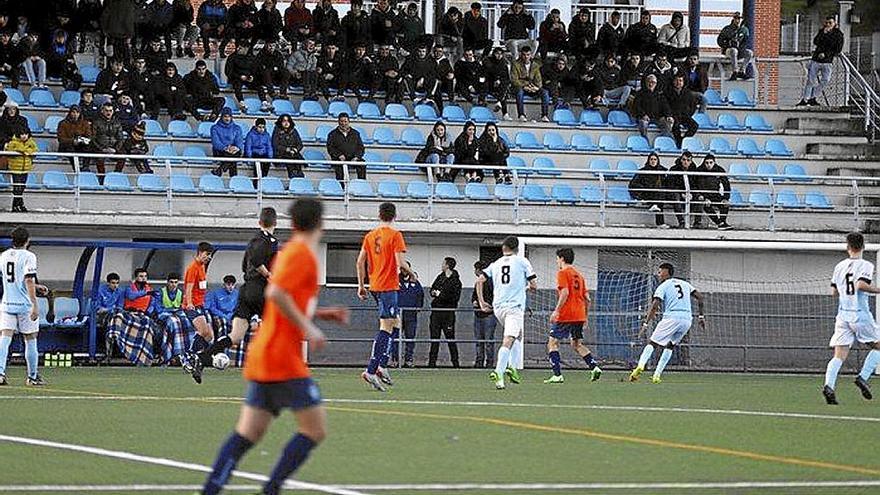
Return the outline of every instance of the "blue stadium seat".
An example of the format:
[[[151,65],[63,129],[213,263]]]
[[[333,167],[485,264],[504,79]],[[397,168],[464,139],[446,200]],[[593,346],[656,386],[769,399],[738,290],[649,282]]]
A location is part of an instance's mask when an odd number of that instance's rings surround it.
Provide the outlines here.
[[[454,183],[446,182],[440,182],[435,185],[435,194],[437,198],[443,199],[458,200],[462,198],[461,193],[457,187]]]
[[[28,103],[22,92],[15,88],[7,87],[2,90],[6,93],[8,99],[14,102],[20,106],[26,106]]]
[[[372,138],[375,143],[382,145],[398,145],[402,143],[402,141],[394,136],[394,129],[390,127],[381,126],[383,127],[376,127],[373,133],[373,137]]]
[[[722,106],[726,104],[723,100],[719,92],[713,89],[707,89],[704,93],[707,105]]]
[[[63,172],[54,170],[49,170],[44,173],[42,177],[42,183],[45,188],[49,190],[71,190],[75,187],[69,182],[67,175]]]
[[[38,319],[41,328],[50,328],[53,326],[51,322],[48,321],[48,314],[49,310],[47,298],[43,297],[37,297],[38,313],[39,314]]]
[[[177,154],[172,145],[167,143],[163,143],[154,147],[152,152],[152,156],[156,158],[162,159],[174,156],[178,155]]]
[[[476,123],[483,124],[489,122],[494,122],[498,120],[492,110],[484,106],[473,106],[470,110],[469,114],[469,118]]]
[[[365,131],[363,127],[357,126],[352,126],[352,129],[357,130],[360,135],[363,144],[370,144],[372,143],[372,139],[369,134]]]
[[[608,114],[608,121],[613,127],[624,128],[635,128],[636,124],[629,114],[622,110],[611,110]]]
[[[617,162],[616,166],[616,170],[621,178],[629,179],[633,177],[636,171],[640,168],[638,164],[631,160],[627,159],[622,159]]]
[[[96,174],[92,172],[80,172],[78,176],[76,176],[75,181],[79,186],[80,190],[91,191],[98,191],[106,189],[99,182],[98,178]]]
[[[200,122],[197,131],[198,137],[209,139],[211,138],[211,129],[215,122]]]
[[[258,98],[254,97],[246,97],[242,100],[246,108],[245,113],[250,116],[266,116],[270,113],[261,109],[262,102]]]
[[[526,201],[546,203],[550,202],[552,198],[547,193],[542,185],[531,183],[523,186],[520,192],[520,198]]]
[[[385,161],[381,154],[377,152],[371,151],[365,151],[363,158],[365,162],[368,162],[367,167],[368,170],[385,171],[390,170],[390,166],[388,165],[377,163],[371,163],[374,162],[383,162]]]
[[[308,166],[311,168],[321,170],[329,170],[331,167],[331,165],[326,163],[318,163],[318,161],[327,160],[327,158],[323,151],[315,149],[303,149],[303,158],[308,161]]]
[[[525,161],[522,157],[518,156],[509,156],[507,160],[507,165],[511,170],[515,170],[519,176],[527,176],[533,173],[533,171],[529,169]]]
[[[779,190],[776,195],[776,205],[785,208],[802,208],[806,206],[793,190]]]
[[[237,175],[230,178],[229,183],[229,187],[234,194],[256,194],[256,189],[254,185],[252,177],[246,177],[241,175]]]
[[[771,203],[771,198],[769,192],[764,190],[753,190],[749,195],[749,203],[757,207],[770,207]]]
[[[694,136],[685,137],[682,142],[682,149],[690,151],[692,153],[697,153],[701,154],[706,152],[706,148],[701,138]]]
[[[484,201],[492,200],[492,196],[490,193],[487,184],[475,182],[470,182],[465,185],[464,193],[467,198],[471,200]]]
[[[57,107],[58,105],[53,95],[49,90],[41,89],[31,89],[29,96],[29,101],[31,105],[36,107],[53,108]]]
[[[334,126],[326,124],[321,124],[316,129],[315,136],[317,141],[321,143],[326,143],[329,134],[334,128]]]
[[[603,118],[602,114],[598,110],[590,109],[584,109],[580,115],[580,123],[588,127],[608,127],[609,125]]]
[[[56,134],[59,123],[65,118],[59,115],[51,115],[46,118],[44,128],[45,126],[45,131],[51,134]]]
[[[279,98],[272,101],[272,111],[274,115],[279,116],[286,114],[293,116],[298,116],[299,114],[293,103],[288,100]]]
[[[60,106],[66,109],[73,105],[77,105],[80,103],[81,97],[80,93],[78,91],[66,90],[61,93],[59,100]]]
[[[167,192],[167,185],[161,177],[152,173],[147,174],[140,174],[137,178],[137,188],[143,192]]]
[[[786,164],[784,168],[783,174],[787,180],[794,182],[803,182],[805,183],[812,182],[812,179],[808,177],[804,168],[803,165],[796,163]]]
[[[731,164],[728,172],[729,176],[737,180],[757,180],[758,177],[752,176],[752,172],[748,164],[742,163],[735,163]]]
[[[199,183],[198,187],[201,192],[211,194],[224,193],[228,193],[229,190],[222,178],[209,173],[205,173],[199,179]]]
[[[241,121],[235,121],[234,124],[235,125],[241,130],[242,138],[244,139],[250,130],[251,129],[250,124],[243,120]]]
[[[617,135],[601,135],[599,138],[599,148],[605,151],[626,151],[626,147],[621,143]]]
[[[739,207],[748,206],[748,204],[743,198],[742,194],[739,190],[735,189],[731,189],[730,194],[729,203],[733,206]]]
[[[602,202],[603,198],[602,192],[597,185],[590,184],[582,187],[580,194],[580,199],[585,202],[590,203],[598,203]]]
[[[697,122],[700,130],[713,130],[717,129],[717,123],[713,122],[710,116],[705,113],[698,112],[693,115],[693,119]]]
[[[329,105],[327,113],[334,118],[339,116],[339,114],[343,113],[347,113],[350,117],[354,117],[354,113],[352,109],[348,103],[344,101],[332,101]]]
[[[552,119],[557,125],[570,126],[578,126],[578,121],[575,117],[574,113],[569,109],[555,109],[552,115]]]
[[[398,171],[417,172],[421,169],[418,166],[414,165],[414,157],[408,153],[400,152],[394,152],[389,156],[387,161],[393,163],[394,169]]]
[[[356,109],[357,116],[360,118],[375,120],[382,120],[383,118],[378,106],[372,102],[360,102]]]
[[[564,139],[559,133],[551,131],[544,132],[543,143],[545,147],[551,150],[568,150],[569,146]]]
[[[54,300],[54,326],[59,329],[75,329],[83,327],[79,317],[80,309],[79,300],[71,297],[56,297]]]
[[[293,177],[289,183],[288,190],[291,195],[298,196],[315,196],[319,193],[315,189],[311,180],[304,177]]]
[[[388,103],[385,107],[385,115],[388,119],[393,120],[411,120],[414,118],[409,115],[407,108],[403,105],[399,103]]]
[[[789,157],[793,156],[793,152],[787,147],[783,140],[776,139],[767,139],[765,143],[765,149],[766,153],[772,156],[782,156]]]
[[[277,177],[268,176],[260,179],[259,184],[261,190],[264,195],[286,195],[286,188],[281,179]]]
[[[99,74],[101,69],[97,67],[93,66],[84,66],[80,68],[80,74],[82,75],[84,83],[95,83]]]
[[[297,128],[297,131],[300,135],[301,140],[305,143],[313,143],[317,141],[316,137],[309,128],[303,125],[303,126]]]
[[[657,152],[662,153],[679,153],[681,150],[677,146],[675,142],[671,137],[667,136],[657,136],[654,141],[654,148]]]
[[[401,134],[401,139],[403,144],[411,146],[422,146],[426,143],[426,138],[419,129],[412,127],[408,127],[403,130]]]
[[[542,149],[543,145],[538,141],[534,133],[530,131],[520,131],[515,136],[515,142],[517,147],[524,149]]]
[[[590,160],[589,165],[589,169],[593,174],[593,175],[598,177],[601,174],[606,177],[612,177],[616,175],[612,170],[610,163],[605,159],[597,159],[599,158]]]
[[[626,146],[630,151],[637,152],[643,152],[648,153],[653,151],[652,147],[645,137],[638,135],[630,135],[627,139]]]
[[[105,175],[104,182],[104,186],[107,190],[117,192],[129,192],[134,191],[128,178],[125,174],[116,172],[110,172]]]
[[[0,190],[7,190],[11,188],[11,184],[9,179],[6,174],[2,173],[0,173]]]
[[[28,127],[33,134],[38,134],[43,132],[43,128],[39,123],[34,115],[29,114],[25,115],[23,114],[28,124]]]
[[[325,111],[320,102],[313,100],[303,100],[300,105],[299,111],[303,116],[310,117],[323,117],[327,115]]]
[[[718,116],[718,124],[717,124],[720,129],[731,131],[741,131],[746,129],[738,120],[734,114],[723,113]]]
[[[810,208],[821,209],[833,209],[833,205],[824,193],[820,191],[809,191],[805,194],[805,198],[804,202],[806,206]]]
[[[197,193],[198,191],[191,177],[185,174],[172,174],[170,180],[170,186],[173,193],[182,194],[190,194]]]
[[[730,104],[734,106],[747,107],[752,107],[756,104],[748,96],[743,90],[734,88],[728,92],[727,99]]]
[[[608,188],[608,200],[614,203],[621,204],[632,204],[636,202],[631,196],[629,190],[627,186],[620,185],[616,185]]]
[[[495,198],[501,201],[511,201],[515,200],[516,196],[516,189],[513,185],[509,184],[495,184],[493,192]]]
[[[499,135],[506,145],[510,148],[514,147],[514,145],[509,136],[505,131],[501,130],[499,130]]]
[[[150,119],[144,120],[146,127],[146,137],[166,137],[167,135],[158,121]]]
[[[433,122],[438,120],[438,116],[434,107],[430,105],[424,104],[419,104],[414,107],[415,118],[418,119],[416,120]]]
[[[553,185],[551,189],[551,195],[554,200],[559,203],[572,204],[577,203],[578,199],[570,185],[565,183]]]
[[[379,182],[377,190],[378,196],[384,198],[401,199],[405,197],[404,193],[399,182],[392,179],[384,179]]]
[[[713,154],[720,155],[728,155],[730,156],[737,155],[737,152],[731,146],[728,140],[722,137],[712,137],[709,144],[709,149]]]
[[[413,180],[408,183],[407,188],[407,196],[414,199],[427,199],[431,197],[432,193],[430,184],[422,180]]]
[[[760,149],[752,138],[745,137],[737,139],[737,151],[741,154],[747,156],[763,156],[765,152]]]
[[[579,151],[594,151],[598,150],[598,145],[597,147],[590,136],[586,134],[572,134],[570,143],[572,149]]]
[[[225,100],[224,107],[229,109],[232,115],[239,115],[240,111],[239,112],[239,107],[235,99],[232,96],[228,95],[224,97]]]
[[[318,191],[321,196],[334,197],[341,197],[345,194],[341,184],[334,178],[324,178],[319,181]]]
[[[443,120],[451,122],[465,122],[467,118],[463,110],[460,106],[454,105],[446,105],[443,109],[442,114]]]
[[[745,126],[752,131],[761,132],[769,132],[774,130],[772,125],[767,122],[762,114],[750,113],[746,115],[744,122]]]
[[[756,168],[756,174],[760,179],[765,180],[771,177],[777,182],[784,180],[782,176],[778,176],[778,172],[775,164],[771,163],[759,163]]]
[[[43,185],[40,179],[40,174],[32,171],[28,175],[26,181],[26,190],[39,190],[43,189]]]
[[[184,138],[192,138],[197,137],[197,133],[192,128],[189,123],[183,120],[171,120],[168,125],[168,134],[173,137]]]
[[[182,156],[189,158],[189,163],[210,163],[204,150],[202,147],[195,145],[188,145],[183,149]]]
[[[543,156],[541,157],[537,157],[533,160],[532,167],[536,173],[541,175],[558,176],[562,174],[557,168],[552,158]]]

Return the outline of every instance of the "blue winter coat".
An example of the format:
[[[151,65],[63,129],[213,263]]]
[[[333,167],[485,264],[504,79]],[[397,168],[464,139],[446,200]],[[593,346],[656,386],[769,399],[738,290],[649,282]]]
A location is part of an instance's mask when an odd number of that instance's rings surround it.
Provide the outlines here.
[[[222,152],[230,145],[234,145],[240,149],[244,149],[242,133],[241,129],[233,120],[226,124],[221,119],[211,127],[211,137],[212,147],[214,151]]]
[[[257,156],[258,157],[274,157],[273,152],[271,135],[267,132],[259,132],[253,127],[248,133],[245,139],[244,146],[244,156],[249,158]]]
[[[424,290],[421,284],[417,281],[407,281],[401,278],[400,281],[400,288],[398,292],[398,303],[400,308],[422,308],[424,305]],[[404,311],[409,314],[416,314],[416,311]]]
[[[119,286],[115,291],[111,291],[107,284],[102,284],[98,290],[96,304],[96,309],[101,310],[111,310],[123,307],[123,294],[125,289]]]
[[[239,295],[239,290],[236,288],[229,293],[224,286],[208,292],[205,301],[205,307],[212,315],[221,316],[231,322]]]

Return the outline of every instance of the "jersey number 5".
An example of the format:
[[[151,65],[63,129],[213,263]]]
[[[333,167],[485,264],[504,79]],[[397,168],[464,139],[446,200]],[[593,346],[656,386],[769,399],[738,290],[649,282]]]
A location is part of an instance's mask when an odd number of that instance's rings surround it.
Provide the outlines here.
[[[10,283],[15,283],[15,267],[14,263],[10,261],[11,262],[7,262],[6,269],[6,274],[7,282]]]
[[[506,284],[510,283],[511,278],[510,275],[510,266],[502,266],[501,269],[502,274],[501,277],[501,282],[502,284]]]
[[[847,273],[845,278],[846,284],[846,295],[850,296],[855,294],[855,287],[854,283],[852,279],[853,278],[853,274],[851,273]]]
[[[379,254],[381,254],[381,237],[377,236],[374,240],[374,253],[378,255]]]
[[[676,284],[675,287],[677,289],[678,293],[678,298],[683,300],[684,296],[683,290],[680,284]]]

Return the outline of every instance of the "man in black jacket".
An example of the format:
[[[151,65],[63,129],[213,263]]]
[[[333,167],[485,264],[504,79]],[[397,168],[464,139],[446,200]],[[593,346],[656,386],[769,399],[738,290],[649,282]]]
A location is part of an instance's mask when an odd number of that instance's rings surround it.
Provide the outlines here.
[[[332,6],[332,0],[321,0],[315,7],[312,13],[314,30],[316,37],[316,41],[325,46],[330,40],[336,42],[340,32],[340,21],[337,10]]]
[[[189,111],[197,121],[215,121],[224,105],[225,99],[219,95],[220,91],[213,74],[208,71],[206,61],[199,59],[195,65],[195,69],[186,75],[183,80],[187,96],[186,100]],[[210,109],[210,113],[206,115],[201,115],[197,109]]]
[[[675,165],[668,170],[666,181],[666,187],[670,194],[679,228],[686,228],[686,208],[689,203],[689,216],[694,217],[693,228],[702,228],[702,201],[698,200],[697,192],[700,188],[701,180],[693,163],[692,153],[686,150],[675,161]]]
[[[10,78],[10,87],[14,88],[18,88],[19,84],[21,58],[19,50],[11,40],[9,31],[4,30],[0,32],[0,75]]]
[[[250,89],[258,89],[261,81],[260,80],[255,58],[250,52],[250,48],[247,44],[236,45],[236,52],[229,57],[225,66],[225,73],[228,81],[232,85],[237,104],[242,111],[246,110],[243,100],[243,88],[246,84]]]
[[[353,91],[357,97],[359,102],[364,101],[373,102],[375,86],[375,65],[372,60],[367,54],[366,44],[362,42],[356,42],[353,53],[350,56],[346,65],[344,89]]]
[[[666,190],[666,177],[663,173],[667,169],[660,164],[659,154],[651,152],[643,166],[630,181],[628,188],[632,197],[648,206],[649,211],[655,213],[655,223],[658,228],[668,228],[664,221],[662,210],[668,199],[668,194]]]
[[[527,45],[534,49],[534,42],[531,38],[530,31],[535,30],[535,20],[532,14],[525,11],[523,0],[513,0],[511,7],[500,17],[496,26],[502,29],[502,38],[508,51],[515,60],[518,57],[520,48]]]
[[[680,148],[684,137],[689,137],[695,135],[699,126],[692,116],[697,106],[698,101],[693,92],[684,87],[684,74],[678,74],[673,77],[671,87],[665,92],[665,96],[670,108],[671,115],[673,119],[672,126],[672,133],[676,141],[677,146]],[[685,133],[682,135],[681,127],[685,127]]]
[[[344,112],[338,115],[338,127],[334,129],[328,134],[327,145],[328,154],[331,160],[342,162],[362,162],[365,149],[358,130],[351,128],[349,115]],[[345,175],[342,163],[332,165],[337,180],[345,187]],[[354,169],[358,179],[366,179],[366,165],[352,165],[348,166]]]
[[[656,51],[658,44],[657,38],[658,30],[656,26],[651,22],[651,13],[647,10],[642,10],[639,22],[632,25],[627,29],[624,39],[624,43],[627,49],[631,53],[638,53],[644,56],[651,55]]]
[[[463,58],[455,64],[455,71],[456,89],[459,96],[470,103],[474,104],[474,95],[477,95],[479,105],[485,106],[485,82],[486,80],[482,65],[476,58],[474,54],[474,50],[470,48],[465,48]]]
[[[436,65],[433,59],[428,56],[427,47],[423,46],[419,46],[414,54],[407,58],[401,69],[411,98],[414,103],[424,103],[428,100],[434,100],[438,106],[442,106],[442,101],[437,103],[439,96],[437,90],[437,74]],[[425,97],[417,102],[416,97],[416,92],[425,92]]]
[[[602,80],[598,73],[594,59],[590,57],[584,57],[573,70],[573,78],[575,90],[584,108],[592,108],[601,105],[604,91]]]
[[[448,96],[453,103],[456,83],[455,78],[455,72],[452,64],[446,55],[444,47],[438,44],[434,46],[433,51],[437,84],[436,93],[437,97],[436,100],[438,113],[442,111],[442,99],[444,94]]]
[[[335,97],[344,99],[342,89],[344,84],[343,75],[344,56],[340,53],[337,45],[335,41],[330,40],[325,43],[322,56],[318,58],[316,71],[318,76],[318,84],[324,97],[329,100],[331,96],[330,88],[335,89]]]
[[[569,53],[581,61],[587,54],[587,49],[596,44],[595,37],[595,25],[590,19],[590,12],[588,7],[581,7],[577,15],[570,22],[568,31]]]
[[[474,308],[474,339],[488,341],[475,343],[475,357],[474,368],[494,368],[495,351],[493,342],[497,321],[492,311],[487,312],[481,311],[476,286],[472,293],[471,301]],[[493,287],[491,279],[487,279],[483,286],[483,300],[491,307],[493,300]],[[489,264],[478,260],[474,265],[474,270],[477,280],[483,275],[483,271]]]
[[[397,17],[393,10],[389,5],[388,0],[377,0],[370,14],[371,35],[373,43],[377,45],[393,44],[395,40],[395,34],[397,30]]]
[[[391,54],[391,45],[383,45],[379,47],[379,51],[375,61],[376,72],[375,79],[375,89],[380,90],[385,92],[385,103],[401,103],[403,98],[403,76],[401,75],[399,63],[396,57]]]
[[[613,52],[606,52],[604,56],[604,61],[602,65],[595,70],[602,83],[603,91],[603,96],[606,100],[606,104],[611,105],[611,101],[616,102],[617,109],[625,109],[631,94],[632,89],[623,78],[621,69],[618,65],[615,56]]]
[[[815,46],[809,66],[807,79],[801,100],[796,106],[803,106],[807,105],[816,106],[820,105],[817,99],[823,92],[831,77],[834,57],[840,54],[843,48],[844,41],[843,34],[836,25],[834,16],[829,16],[825,19],[823,28],[814,38],[813,42]]]
[[[597,36],[597,44],[603,57],[609,54],[616,56],[621,54],[625,32],[620,20],[621,16],[620,12],[615,10],[612,13],[609,20],[599,29]]]
[[[258,89],[258,96],[262,103],[261,111],[267,111],[271,110],[270,98],[278,97],[285,99],[288,97],[288,89],[290,78],[290,74],[286,68],[286,62],[284,54],[277,48],[277,40],[268,40],[256,60],[256,70],[260,83]],[[275,89],[276,84],[280,91]]]
[[[491,55],[483,60],[483,69],[485,76],[485,86],[487,94],[493,96],[497,101],[494,109],[495,113],[501,111],[503,120],[511,120],[507,107],[507,99],[510,89],[510,74],[508,65],[502,48],[496,46],[493,50]]]
[[[431,312],[430,323],[430,339],[439,340],[442,333],[448,344],[451,362],[454,369],[460,366],[457,344],[455,342],[455,309],[458,305],[461,294],[462,286],[458,272],[455,270],[456,260],[450,256],[443,259],[442,271],[433,282],[430,293],[432,297],[431,307],[436,310]],[[439,342],[432,341],[430,345],[428,367],[435,367],[439,350]]]
[[[153,105],[147,112],[153,120],[157,119],[160,107],[167,108],[172,120],[186,120],[183,111],[185,104],[185,86],[182,78],[177,71],[176,65],[172,63],[168,63],[165,69],[163,76],[157,79],[154,92]]]
[[[697,201],[702,201],[705,214],[716,225],[719,230],[729,230],[733,228],[726,222],[730,204],[730,193],[731,189],[728,176],[724,168],[717,163],[714,155],[710,153],[705,156],[702,163],[697,169],[700,174],[696,194]]]
[[[637,123],[638,129],[640,134],[647,139],[647,132],[648,126],[652,123],[656,124],[660,129],[660,134],[666,136],[671,136],[671,129],[673,122],[669,105],[663,94],[656,90],[657,86],[657,80],[655,75],[647,75],[645,87],[636,94],[635,100],[633,106],[633,116]]]
[[[148,108],[153,108],[153,102],[154,86],[155,82],[158,78],[149,72],[146,67],[146,62],[141,54],[134,55],[133,68],[129,73],[130,87],[130,92],[136,107],[141,114],[145,114]]]
[[[708,76],[706,68],[699,63],[699,54],[697,49],[691,49],[684,63],[678,68],[676,73],[684,75],[685,87],[693,92],[697,98],[700,113],[706,113],[707,105],[704,94],[708,88]]]
[[[463,26],[462,33],[463,49],[466,50],[470,49],[481,53],[490,46],[488,30],[488,21],[481,11],[482,7],[479,2],[473,2],[470,7],[470,10],[463,15]]]
[[[372,48],[372,35],[370,17],[363,9],[363,0],[351,0],[351,10],[341,19],[341,34],[343,51],[345,55],[351,55],[356,43],[361,42],[370,49]]]
[[[110,63],[110,68],[102,70],[98,76],[95,85],[95,94],[106,95],[112,98],[117,98],[123,94],[130,92],[130,86],[129,73],[124,68],[122,60],[118,59],[113,59]]]
[[[553,108],[563,108],[568,106],[572,91],[574,87],[570,68],[567,65],[567,58],[563,55],[559,55],[553,62],[542,65],[541,69],[542,81],[542,85],[548,92],[550,96]]]

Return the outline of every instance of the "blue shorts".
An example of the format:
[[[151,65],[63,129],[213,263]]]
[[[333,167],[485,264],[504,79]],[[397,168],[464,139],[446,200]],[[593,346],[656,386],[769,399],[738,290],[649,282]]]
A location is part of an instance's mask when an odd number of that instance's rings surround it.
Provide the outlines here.
[[[205,317],[207,321],[207,311],[202,306],[197,306],[192,309],[184,310],[186,316],[192,323],[196,318],[201,317]]]
[[[265,383],[249,381],[245,402],[247,405],[267,411],[276,416],[284,409],[298,410],[320,405],[322,401],[318,386],[310,377],[279,382],[269,382]]]
[[[550,336],[556,339],[566,339],[570,338],[575,339],[583,339],[583,328],[586,323],[580,322],[575,323],[569,322],[554,322],[551,326]]]
[[[378,305],[379,319],[396,319],[400,314],[398,299],[398,291],[384,291],[382,292],[371,292],[376,300]]]

